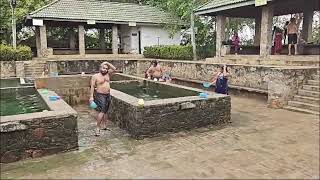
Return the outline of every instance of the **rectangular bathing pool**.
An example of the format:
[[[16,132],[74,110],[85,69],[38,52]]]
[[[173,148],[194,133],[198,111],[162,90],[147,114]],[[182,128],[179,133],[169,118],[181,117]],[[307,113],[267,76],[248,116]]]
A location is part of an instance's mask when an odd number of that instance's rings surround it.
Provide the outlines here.
[[[211,124],[223,124],[230,121],[231,104],[230,100],[230,96],[212,93],[209,92],[208,98],[202,98],[197,95],[202,91],[198,89],[171,84],[156,82],[137,77],[125,75],[136,80],[113,82],[111,84],[112,91],[111,89],[112,100],[109,112],[110,118],[117,123],[122,128],[127,130],[133,137],[137,138],[147,136],[152,136],[160,133],[173,131],[173,132],[185,129],[191,129],[204,126]],[[144,99],[144,104],[142,107],[138,103],[139,99]]]
[[[45,110],[49,110],[49,109],[38,93],[35,88],[31,87],[22,87],[18,88],[2,88],[0,91],[0,105],[1,103],[0,110],[0,116],[7,116],[21,114],[32,113],[37,112],[41,112]]]
[[[65,102],[61,99],[56,101],[50,101],[49,96],[57,96],[57,94],[52,91],[35,89],[34,87],[11,87],[9,88],[1,88],[1,96],[0,137],[0,163],[7,163],[16,161],[27,158],[34,158],[71,150],[78,148],[77,123],[77,113]]]

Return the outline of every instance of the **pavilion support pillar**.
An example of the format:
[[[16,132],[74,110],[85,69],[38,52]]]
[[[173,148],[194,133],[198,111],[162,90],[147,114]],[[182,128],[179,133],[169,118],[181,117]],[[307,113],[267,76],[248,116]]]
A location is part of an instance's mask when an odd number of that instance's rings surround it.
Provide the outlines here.
[[[303,22],[302,33],[302,37],[306,42],[310,42],[312,37],[312,30],[313,16],[313,12],[310,7],[310,9],[308,9],[304,10],[303,15]]]
[[[37,57],[42,57],[41,49],[40,34],[40,30],[39,26],[35,26],[35,30],[36,44],[37,53]]]
[[[221,57],[221,51],[222,45],[222,41],[225,41],[225,37],[226,33],[225,34],[226,22],[226,17],[224,16],[219,16],[221,15],[217,16],[216,25],[216,55],[217,57]]]
[[[273,6],[269,4],[262,7],[261,20],[260,47],[260,56],[265,57],[266,57],[269,55],[271,55],[272,41],[272,33],[273,15]]]
[[[260,44],[261,28],[261,17],[260,15],[256,17],[255,20],[255,29],[254,44],[255,46],[259,46]]]
[[[85,30],[83,25],[79,25],[78,29],[80,30],[78,30],[79,36],[79,54],[83,56],[85,55]]]
[[[117,25],[113,25],[112,28],[112,53],[114,54],[118,54],[118,29]]]
[[[70,40],[69,38],[70,42],[69,41],[70,44],[69,45],[71,50],[75,50],[76,48],[76,40],[75,33],[73,28],[72,27],[69,31],[69,36]]]
[[[36,40],[37,52],[37,56],[40,57],[46,57],[47,47],[47,41],[46,26],[44,25],[42,26],[36,26]]]
[[[104,29],[99,29],[99,34],[100,48],[104,50],[106,49],[105,36],[105,29],[103,28]]]

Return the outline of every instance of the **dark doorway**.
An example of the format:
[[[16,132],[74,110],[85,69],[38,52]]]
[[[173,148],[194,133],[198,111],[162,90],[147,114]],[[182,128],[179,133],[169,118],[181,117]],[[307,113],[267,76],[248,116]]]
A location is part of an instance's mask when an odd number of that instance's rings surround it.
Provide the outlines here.
[[[141,31],[138,31],[138,35],[139,47],[139,54],[142,54],[141,43]]]

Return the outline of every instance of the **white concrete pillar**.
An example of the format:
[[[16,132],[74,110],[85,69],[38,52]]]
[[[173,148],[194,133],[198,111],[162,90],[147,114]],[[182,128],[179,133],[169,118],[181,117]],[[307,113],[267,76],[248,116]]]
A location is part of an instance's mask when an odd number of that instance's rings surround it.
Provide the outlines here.
[[[255,29],[254,44],[255,46],[259,46],[260,44],[261,28],[261,16],[257,16],[255,19]]]
[[[271,54],[272,42],[272,36],[273,18],[273,6],[269,4],[262,7],[261,23],[261,27],[260,46],[260,56],[265,57]]]
[[[112,28],[112,53],[114,54],[118,54],[118,29],[117,25],[113,25]]]
[[[44,25],[42,26],[36,26],[36,39],[37,55],[39,57],[44,57],[46,56],[47,46],[47,41],[46,26]]]
[[[42,57],[41,49],[40,34],[40,30],[39,26],[35,26],[35,30],[36,44],[37,53],[37,57]]]
[[[78,29],[80,30],[78,30],[79,36],[79,54],[81,55],[85,55],[85,30],[83,25],[79,25]]]
[[[226,25],[226,17],[224,16],[217,16],[216,27],[216,56],[219,57],[221,56],[221,53],[222,41],[226,40],[225,39],[225,35],[226,35],[225,31]]]
[[[313,11],[309,9],[310,10],[305,10],[303,13],[303,24],[302,33],[302,37],[306,42],[310,42],[312,37],[312,31],[313,15]]]

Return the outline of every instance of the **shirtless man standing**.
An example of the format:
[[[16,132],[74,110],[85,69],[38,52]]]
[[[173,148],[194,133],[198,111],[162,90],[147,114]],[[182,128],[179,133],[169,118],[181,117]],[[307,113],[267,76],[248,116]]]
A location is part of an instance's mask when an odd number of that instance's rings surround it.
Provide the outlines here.
[[[89,101],[90,103],[95,102],[97,105],[96,111],[97,109],[98,113],[98,114],[96,118],[97,120],[97,127],[95,131],[95,136],[100,136],[100,130],[102,129],[107,130],[106,125],[108,117],[107,114],[108,109],[111,101],[110,90],[110,74],[116,72],[116,67],[115,67],[111,64],[107,62],[105,62],[100,65],[100,72],[92,76],[91,83],[90,97]]]
[[[296,56],[298,54],[297,49],[297,45],[298,35],[299,27],[301,20],[300,16],[296,15],[296,17],[298,17],[298,20],[296,20],[296,18],[291,18],[289,25],[287,26],[288,36],[288,48],[289,54],[287,55],[291,55],[291,49],[292,45],[294,45],[295,53]]]
[[[147,73],[148,79],[156,79],[160,81],[162,80],[162,70],[160,66],[156,60],[155,60],[150,64],[152,64],[148,70],[147,69]]]

